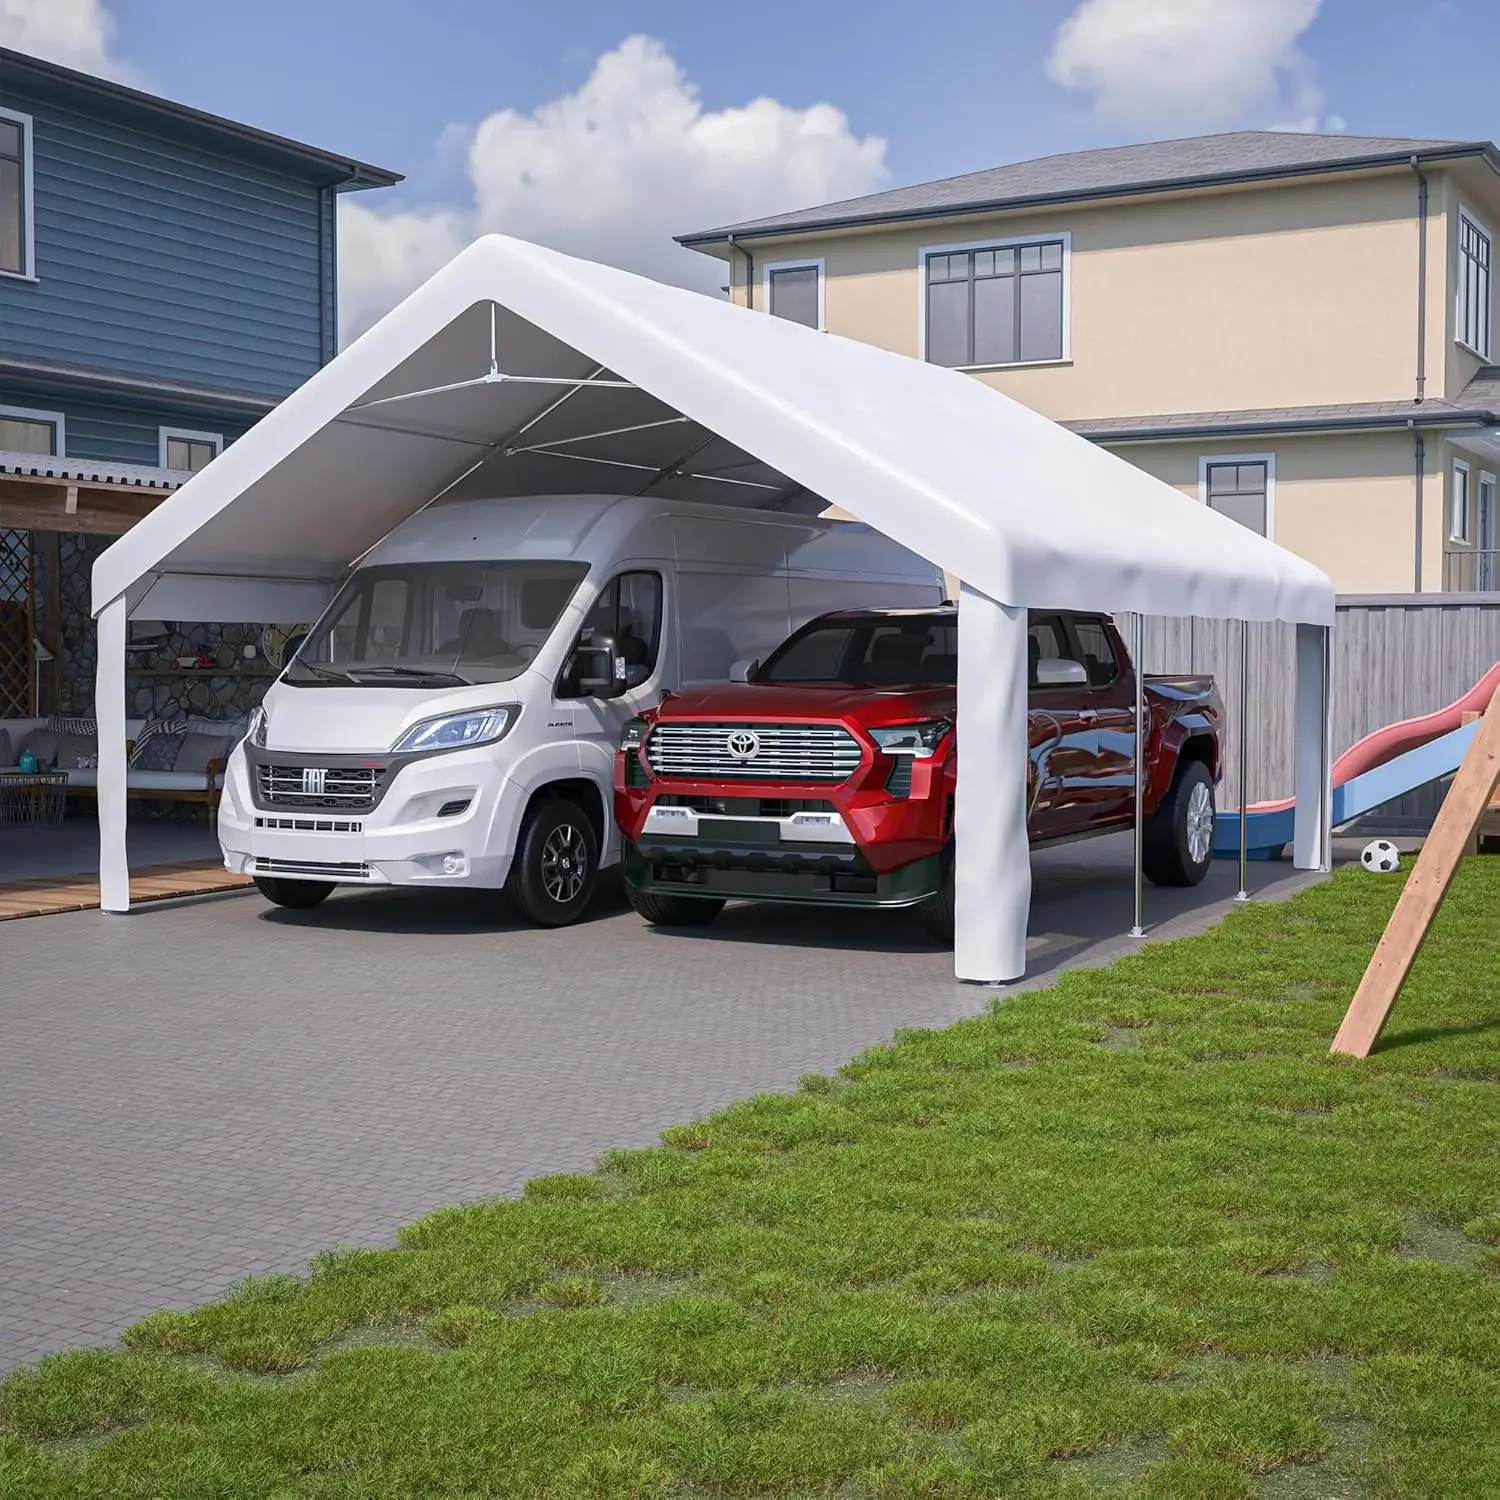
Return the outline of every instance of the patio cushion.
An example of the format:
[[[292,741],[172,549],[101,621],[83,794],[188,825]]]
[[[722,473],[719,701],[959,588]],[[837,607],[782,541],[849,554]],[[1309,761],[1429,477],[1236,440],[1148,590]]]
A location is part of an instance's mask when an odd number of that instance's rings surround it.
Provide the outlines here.
[[[127,774],[127,789],[138,791],[167,791],[202,790],[206,787],[204,775],[194,775],[176,771],[156,771],[130,770]],[[222,787],[224,777],[216,776],[213,783],[217,787]]]
[[[97,722],[93,717],[83,716],[68,716],[53,714],[48,717],[46,727],[60,735],[66,734],[97,739]]]
[[[191,774],[200,778],[206,775],[208,763],[212,758],[226,758],[233,743],[227,736],[211,733],[189,732],[182,737],[170,770]]]
[[[39,727],[29,731],[15,748],[17,761],[26,750],[30,749],[36,759],[40,769],[51,769],[57,764],[58,754],[58,735],[49,728]]]
[[[10,767],[16,765],[16,758],[13,754],[13,745],[8,728],[0,727],[0,768]]]
[[[187,736],[185,731],[167,731],[159,730],[148,737],[137,740],[129,761],[129,768],[133,770],[156,771],[170,771]]]
[[[56,733],[55,765],[60,769],[69,770],[81,767],[96,767],[98,750],[97,734],[64,731]]]

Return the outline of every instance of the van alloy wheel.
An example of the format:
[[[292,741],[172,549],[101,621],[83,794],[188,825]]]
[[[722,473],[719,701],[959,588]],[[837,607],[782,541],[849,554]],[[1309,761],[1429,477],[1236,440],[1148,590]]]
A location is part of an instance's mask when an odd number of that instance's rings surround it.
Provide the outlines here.
[[[576,899],[585,884],[589,869],[589,856],[581,831],[573,824],[564,824],[554,829],[545,840],[541,854],[541,876],[543,887],[550,899],[563,906]]]

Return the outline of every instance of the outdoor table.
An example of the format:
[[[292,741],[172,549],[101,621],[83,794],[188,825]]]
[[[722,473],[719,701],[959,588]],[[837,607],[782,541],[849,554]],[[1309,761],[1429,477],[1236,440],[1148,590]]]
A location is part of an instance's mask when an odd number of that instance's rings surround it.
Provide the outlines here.
[[[0,828],[61,825],[64,816],[68,778],[65,772],[0,772]]]

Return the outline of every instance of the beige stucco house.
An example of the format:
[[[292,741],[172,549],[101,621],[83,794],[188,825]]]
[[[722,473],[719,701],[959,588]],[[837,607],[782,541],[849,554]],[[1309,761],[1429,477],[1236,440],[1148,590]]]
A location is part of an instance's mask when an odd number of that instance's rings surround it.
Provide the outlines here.
[[[1500,219],[1500,154],[1491,143],[1245,132],[1053,156],[681,237],[681,243],[725,260],[734,301],[967,371],[1318,563],[1344,594],[1500,589],[1500,365],[1492,366],[1492,256]]]

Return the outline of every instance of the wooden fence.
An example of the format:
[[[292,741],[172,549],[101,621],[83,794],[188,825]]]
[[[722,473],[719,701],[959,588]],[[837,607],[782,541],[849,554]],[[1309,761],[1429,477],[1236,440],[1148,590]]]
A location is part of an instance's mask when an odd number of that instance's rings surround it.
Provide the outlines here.
[[[1335,755],[1379,727],[1445,707],[1474,685],[1500,658],[1500,593],[1339,596],[1334,634],[1333,737]],[[1288,624],[1250,625],[1249,791],[1252,802],[1290,795],[1293,787],[1293,736],[1296,630]],[[1224,698],[1229,725],[1227,774],[1217,796],[1221,807],[1238,806],[1238,718],[1241,626],[1237,621],[1148,616],[1145,626],[1146,671],[1212,673]],[[1395,832],[1425,830],[1436,810],[1443,788],[1430,787],[1388,804],[1358,827]],[[1121,614],[1116,620],[1128,643],[1132,641],[1133,617]]]

